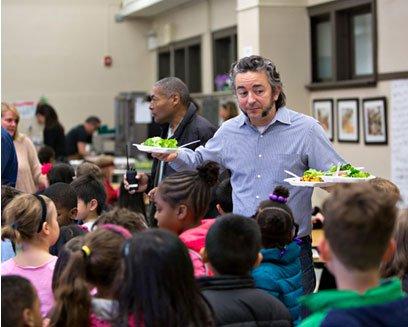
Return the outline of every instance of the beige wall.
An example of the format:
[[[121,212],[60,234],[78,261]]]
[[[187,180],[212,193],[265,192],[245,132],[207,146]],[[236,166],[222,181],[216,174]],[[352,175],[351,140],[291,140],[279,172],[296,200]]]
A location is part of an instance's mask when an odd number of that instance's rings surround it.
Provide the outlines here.
[[[299,112],[307,113],[308,109],[309,93],[305,87],[309,82],[310,79],[309,74],[310,68],[309,50],[308,15],[305,7],[264,6],[260,8],[260,54],[271,59],[276,64],[281,75],[284,86],[284,90],[287,97],[287,106]]]
[[[115,95],[121,91],[147,90],[153,81],[153,61],[147,54],[145,36],[149,26],[145,21],[115,23],[114,16],[119,8],[120,0],[39,0],[33,1],[25,0],[2,0],[2,100],[10,101],[25,100],[37,100],[44,94],[58,111],[61,120],[67,130],[76,124],[81,122],[89,115],[94,114],[100,116],[104,122],[113,127],[114,120],[113,107]],[[114,60],[111,68],[105,68],[102,64],[102,56],[110,54]]]
[[[404,71],[408,71],[408,64],[407,60],[408,54],[408,47],[407,36],[408,26],[407,22],[408,16],[408,1],[404,0],[377,0],[377,5],[378,41],[378,67],[379,73],[384,73]]]

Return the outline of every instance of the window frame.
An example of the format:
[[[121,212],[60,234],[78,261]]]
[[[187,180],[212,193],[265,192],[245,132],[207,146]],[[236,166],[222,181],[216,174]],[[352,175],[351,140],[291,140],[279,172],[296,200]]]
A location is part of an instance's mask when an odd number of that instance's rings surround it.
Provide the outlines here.
[[[216,41],[220,39],[230,38],[231,42],[231,51],[229,55],[229,61],[231,64],[238,59],[238,51],[237,42],[238,44],[237,35],[237,26],[230,27],[215,31],[212,34],[212,49],[213,67],[212,86],[214,92],[221,92],[223,91],[217,91],[216,88],[215,82],[214,80],[218,73],[217,70],[216,57],[217,59],[216,52]]]
[[[306,87],[310,90],[317,90],[360,87],[375,86],[378,80],[377,41],[377,25],[376,0],[341,0],[314,6],[308,8],[310,32],[311,47],[310,51],[311,55],[311,82]],[[372,49],[373,73],[368,75],[355,75],[355,63],[354,36],[352,26],[352,18],[357,15],[364,13],[371,13],[372,17]],[[317,73],[317,64],[316,52],[317,40],[315,36],[315,28],[314,26],[320,17],[328,17],[331,23],[332,43],[331,41],[332,53],[332,78],[329,80],[319,81],[316,79]],[[342,66],[347,68],[347,70],[340,69],[340,63],[339,58],[342,58]],[[341,39],[339,33],[346,33],[348,37]],[[344,39],[348,40],[345,43]]]
[[[183,81],[188,87],[191,93],[202,93],[202,37],[200,36],[191,38],[171,43],[169,45],[158,48],[157,53],[157,78],[160,79],[165,77],[160,75],[160,54],[170,53],[170,72],[169,76],[175,76],[175,60],[176,52],[182,50],[184,51],[184,73],[185,77]],[[198,46],[200,50],[199,59],[200,63],[199,72],[200,72],[198,82],[199,87],[199,91],[191,90],[190,85],[190,77],[189,52],[189,48],[194,46]]]

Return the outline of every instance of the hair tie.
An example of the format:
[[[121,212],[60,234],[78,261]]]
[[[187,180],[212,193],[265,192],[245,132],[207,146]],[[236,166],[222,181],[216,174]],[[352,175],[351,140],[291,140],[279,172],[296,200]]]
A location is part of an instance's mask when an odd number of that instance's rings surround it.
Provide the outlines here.
[[[288,198],[283,196],[279,196],[273,193],[274,194],[269,194],[269,198],[272,202],[273,201],[285,204],[287,202]]]
[[[11,227],[16,230],[17,229],[18,229],[19,224],[16,222],[15,222],[11,224]]]
[[[113,224],[104,224],[100,226],[97,227],[99,228],[111,231],[121,235],[122,236],[126,239],[130,239],[132,236],[132,234],[125,228],[121,226]]]
[[[85,256],[85,257],[89,257],[91,253],[91,249],[87,246],[85,245],[83,246],[82,246],[81,250]]]

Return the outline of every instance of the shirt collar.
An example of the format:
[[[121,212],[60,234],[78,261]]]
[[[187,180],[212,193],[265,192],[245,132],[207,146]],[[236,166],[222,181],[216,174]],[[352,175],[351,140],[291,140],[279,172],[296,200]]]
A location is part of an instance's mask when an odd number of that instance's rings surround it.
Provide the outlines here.
[[[280,107],[277,111],[275,116],[270,125],[274,124],[276,120],[284,124],[289,125],[291,124],[290,113],[288,109],[284,106],[285,107]],[[242,127],[244,124],[251,125],[251,124],[247,116],[243,113],[239,116],[240,118],[239,123],[239,127]]]

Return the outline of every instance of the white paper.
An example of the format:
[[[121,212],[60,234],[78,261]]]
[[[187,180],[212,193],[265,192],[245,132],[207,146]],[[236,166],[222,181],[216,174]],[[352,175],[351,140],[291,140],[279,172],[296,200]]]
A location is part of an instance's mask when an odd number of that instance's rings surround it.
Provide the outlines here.
[[[392,129],[391,140],[391,179],[400,189],[402,197],[402,207],[408,208],[408,127],[408,79],[396,80],[391,83],[391,125]]]
[[[135,106],[134,111],[135,109],[134,115],[135,119],[135,123],[151,123],[151,113],[149,107],[149,102],[146,102],[143,97],[137,97],[135,102]]]

